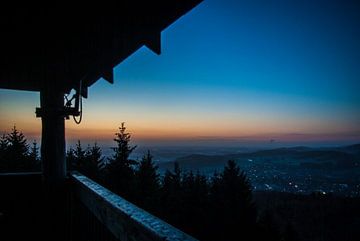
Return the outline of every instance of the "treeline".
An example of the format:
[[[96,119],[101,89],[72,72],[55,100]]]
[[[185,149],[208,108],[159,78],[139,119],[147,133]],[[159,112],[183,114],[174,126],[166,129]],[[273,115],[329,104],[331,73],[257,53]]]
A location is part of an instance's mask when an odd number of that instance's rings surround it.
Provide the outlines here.
[[[75,148],[70,148],[67,153],[67,158],[69,166],[100,183],[121,196],[162,219],[201,240],[287,240],[298,240],[293,227],[289,223],[283,231],[275,225],[272,218],[272,214],[268,211],[258,213],[252,197],[252,192],[250,183],[244,172],[240,171],[235,161],[229,161],[221,173],[215,173],[210,179],[200,173],[186,172],[182,171],[179,165],[175,163],[173,170],[167,170],[164,175],[160,176],[149,150],[140,161],[132,160],[129,156],[136,147],[130,145],[131,137],[123,123],[114,140],[116,144],[113,154],[109,159],[102,157],[100,148],[95,144],[83,149],[79,140]]]
[[[140,161],[131,159],[130,155],[136,147],[130,145],[131,135],[126,131],[126,127],[122,124],[114,140],[117,146],[113,148],[113,155],[108,158],[103,157],[100,147],[96,144],[82,148],[80,140],[75,147],[68,150],[66,154],[69,171],[76,170],[96,181],[133,203],[197,238],[201,240],[266,240],[270,241],[281,240],[285,241],[298,240],[298,236],[290,223],[281,229],[274,222],[272,213],[266,210],[259,213],[253,199],[251,186],[245,173],[240,170],[235,161],[229,161],[221,173],[215,173],[209,178],[200,173],[184,172],[176,162],[172,170],[167,170],[164,175],[160,176],[149,150]],[[24,135],[14,127],[10,133],[3,135],[0,139],[0,172],[35,171],[40,171],[40,164],[37,145],[35,141],[30,147]]]
[[[167,171],[160,177],[150,152],[145,153],[142,160],[131,160],[130,155],[136,147],[130,145],[131,137],[122,123],[114,140],[116,144],[113,154],[110,158],[103,157],[100,147],[96,143],[92,146],[82,147],[80,141],[66,152],[69,171],[77,170],[144,209],[186,232],[201,240],[264,240],[271,241],[280,240],[284,241],[297,240],[359,240],[359,198],[334,197],[328,194],[297,195],[288,193],[262,192],[252,192],[250,183],[244,172],[241,171],[234,161],[228,161],[222,172],[215,173],[210,177],[206,177],[198,172],[184,172],[176,162],[173,169]],[[23,134],[14,127],[11,132],[0,137],[0,172],[40,171],[39,150],[35,141],[30,145]],[[253,204],[255,198],[257,206]]]
[[[40,171],[41,167],[40,164],[39,149],[35,140],[31,146],[28,142],[23,133],[18,131],[15,126],[14,126],[10,133],[4,134],[0,137],[0,172],[12,172],[35,171]]]

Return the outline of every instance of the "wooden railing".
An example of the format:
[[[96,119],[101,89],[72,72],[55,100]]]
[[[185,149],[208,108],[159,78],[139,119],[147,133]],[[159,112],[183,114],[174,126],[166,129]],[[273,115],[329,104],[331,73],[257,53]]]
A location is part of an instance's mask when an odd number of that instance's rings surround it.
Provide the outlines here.
[[[79,173],[74,173],[71,175],[74,198],[79,200],[100,222],[101,224],[96,224],[96,220],[89,218],[82,221],[92,223],[83,231],[88,232],[95,232],[95,237],[97,234],[106,235],[106,239],[114,240],[149,241],[163,241],[167,240],[176,241],[193,241],[197,240],[145,211],[108,190],[90,179]],[[112,234],[112,237],[108,235],[104,229],[105,226]]]
[[[0,188],[1,192],[0,207],[0,240],[51,240],[57,240],[54,233],[49,229],[55,224],[60,225],[64,232],[70,234],[63,236],[68,238],[58,240],[85,241],[160,241],[181,241],[194,241],[197,240],[113,193],[87,177],[79,173],[72,173],[67,183],[67,188],[71,193],[65,193],[67,202],[64,215],[67,217],[59,222],[52,220],[54,216],[48,213],[49,207],[49,202],[42,182],[41,173],[14,173],[12,174],[0,174]]]

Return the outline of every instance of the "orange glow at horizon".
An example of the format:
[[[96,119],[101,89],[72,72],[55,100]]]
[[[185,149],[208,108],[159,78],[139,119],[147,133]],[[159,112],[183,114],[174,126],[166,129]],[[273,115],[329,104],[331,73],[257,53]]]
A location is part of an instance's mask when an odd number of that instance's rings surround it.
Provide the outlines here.
[[[132,119],[128,118],[124,121],[128,132],[131,132],[133,141],[141,140],[143,141],[182,140],[259,140],[280,139],[284,141],[290,141],[333,140],[352,139],[351,126],[340,130],[333,125],[314,121],[308,122],[292,120],[279,122],[276,118],[266,120],[253,118],[241,118],[227,119],[222,116],[221,119],[215,117],[211,119],[203,118],[194,118],[193,120],[164,118],[164,119],[148,116],[140,116],[141,118]],[[116,118],[109,116],[101,118],[87,117],[85,112],[83,121],[80,125],[76,125],[72,119],[66,121],[66,138],[69,140],[81,140],[95,142],[108,142],[112,141],[122,121],[117,121]],[[10,132],[13,125],[16,125],[17,129],[23,132],[29,141],[34,139],[39,140],[41,135],[41,120],[34,116],[30,118],[24,118],[14,115],[11,123],[7,120],[1,118],[0,125],[0,133]],[[359,134],[355,134],[355,138],[359,138]]]
[[[292,114],[291,109],[276,107],[271,109],[261,105],[253,106],[242,103],[237,104],[234,112],[224,111],[220,108],[215,111],[211,111],[202,105],[195,105],[184,108],[161,107],[154,105],[150,108],[141,104],[131,106],[126,103],[119,102],[102,103],[96,100],[90,99],[84,101],[83,122],[77,126],[72,119],[66,121],[66,140],[82,140],[86,141],[111,142],[121,123],[125,121],[127,129],[131,134],[134,142],[140,140],[144,141],[189,140],[229,140],[233,139],[240,140],[261,140],[278,139],[286,141],[331,140],[359,140],[360,135],[358,129],[356,118],[344,118],[341,116],[351,116],[351,112],[335,116],[325,114],[317,116]],[[29,92],[18,92],[24,96],[24,100],[16,99],[16,103],[7,103],[7,105],[0,105],[1,110],[0,123],[0,134],[9,133],[14,125],[23,132],[29,141],[40,140],[41,132],[41,119],[35,117],[34,108],[39,105],[38,94]]]

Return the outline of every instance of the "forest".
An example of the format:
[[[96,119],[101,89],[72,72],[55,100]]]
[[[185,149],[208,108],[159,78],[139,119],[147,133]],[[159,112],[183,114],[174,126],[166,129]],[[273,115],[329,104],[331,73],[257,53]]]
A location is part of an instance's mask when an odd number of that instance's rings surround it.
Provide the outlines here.
[[[66,154],[68,170],[80,172],[131,202],[189,234],[201,240],[280,240],[284,241],[297,240],[359,240],[360,234],[356,228],[360,223],[360,203],[359,198],[353,198],[339,197],[317,193],[309,195],[300,195],[272,192],[254,192],[250,182],[245,172],[241,170],[235,161],[228,160],[222,171],[213,173],[211,177],[206,176],[199,172],[184,171],[176,161],[173,168],[160,175],[149,150],[144,154],[141,160],[133,160],[129,157],[136,147],[131,144],[131,134],[127,132],[123,122],[114,138],[115,146],[111,157],[105,158],[102,154],[101,148],[95,143],[91,146],[83,148],[80,139],[75,146],[68,149]],[[39,149],[36,142],[29,145],[24,135],[14,127],[10,133],[3,135],[0,139],[0,172],[41,171]]]

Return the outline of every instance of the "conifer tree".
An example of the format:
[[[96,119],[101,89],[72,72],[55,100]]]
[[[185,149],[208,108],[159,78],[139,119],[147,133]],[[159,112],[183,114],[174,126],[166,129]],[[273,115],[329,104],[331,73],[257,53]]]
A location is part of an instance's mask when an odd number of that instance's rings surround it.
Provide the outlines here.
[[[149,211],[155,212],[158,208],[159,202],[159,196],[160,186],[159,175],[157,172],[158,167],[154,164],[153,160],[153,156],[151,154],[149,150],[146,155],[144,155],[140,163],[138,168],[135,172],[136,182],[136,201],[140,206]]]
[[[214,233],[212,236],[214,239],[233,240],[238,240],[242,237],[247,237],[247,240],[251,240],[251,238],[255,238],[254,233],[256,226],[256,217],[257,215],[255,206],[252,200],[252,193],[250,184],[245,174],[241,172],[235,161],[229,160],[220,176],[213,178],[211,202],[213,212],[212,221],[213,221],[212,226]]]
[[[0,153],[2,153],[6,152],[7,149],[9,144],[5,134],[3,134],[0,138]]]
[[[0,138],[0,170],[5,171],[7,168],[9,164],[8,156],[8,146],[9,144],[5,134],[3,134]]]
[[[84,150],[80,147],[80,142],[75,151],[75,155],[77,159],[79,165],[77,167],[78,171],[79,171],[86,176],[98,182],[100,181],[100,172],[104,166],[104,157],[102,157],[101,148],[97,145],[96,141],[93,146],[88,145],[88,147]]]
[[[33,145],[30,149],[24,134],[22,132],[17,130],[16,126],[14,126],[10,133],[4,134],[0,137],[0,170],[4,172],[12,172],[35,171],[40,170],[40,162],[38,153],[38,149],[36,141],[34,141]]]
[[[193,214],[196,218],[194,218],[192,226],[194,227],[194,231],[198,234],[199,239],[202,240],[206,237],[207,233],[207,229],[203,227],[208,227],[208,223],[209,215],[208,217],[209,209],[209,185],[206,176],[203,175],[198,171],[195,176],[194,183],[194,196],[192,197],[194,205],[194,209]]]
[[[108,176],[107,181],[112,190],[126,198],[133,198],[134,192],[134,172],[133,167],[136,163],[136,161],[130,160],[129,157],[130,155],[137,146],[130,146],[131,134],[127,132],[124,123],[122,123],[120,129],[119,127],[119,132],[115,133],[116,137],[114,140],[116,142],[117,146],[113,148],[114,153],[112,157],[108,159],[109,163],[107,166],[107,172]]]
[[[83,168],[85,160],[85,156],[86,150],[83,149],[81,145],[81,141],[79,139],[74,150],[75,161],[75,165],[79,171],[80,170]]]
[[[175,162],[173,171],[166,170],[165,175],[164,174],[161,191],[161,196],[162,212],[163,218],[172,224],[180,228],[184,228],[184,219],[183,200],[182,177],[182,171],[180,167],[178,162]]]
[[[75,170],[81,172],[82,172],[82,169],[85,162],[85,153],[86,151],[82,148],[80,139],[78,140],[76,144],[75,149],[71,147],[67,150],[66,155],[66,159],[68,170],[73,171],[71,170]]]
[[[28,146],[27,141],[25,137],[22,132],[19,132],[16,128],[16,126],[14,126],[11,133],[7,134],[6,138],[9,145],[8,147],[10,152],[12,152],[12,156],[13,155],[17,157],[23,157],[27,156],[28,152]]]
[[[85,161],[83,167],[83,171],[85,175],[96,181],[101,181],[101,177],[100,176],[101,172],[105,166],[104,156],[103,158],[102,153],[102,152],[100,147],[98,146],[96,142],[95,142],[93,146],[87,148],[85,152]]]
[[[198,238],[202,240],[204,239],[206,222],[207,222],[208,194],[208,185],[205,176],[201,175],[198,171],[196,175],[191,171],[184,174],[182,180],[183,197],[182,200],[181,211],[184,216],[184,231],[185,231],[194,235]]]
[[[91,147],[87,153],[87,156],[90,157],[90,162],[92,163],[93,167],[96,167],[96,169],[100,170],[104,168],[105,166],[105,160],[103,156],[102,157],[102,152],[100,147],[98,146],[96,142],[95,142],[93,146]]]
[[[37,143],[34,139],[34,142],[31,144],[33,144],[29,154],[30,159],[36,162],[39,160],[39,148],[37,147]]]
[[[87,149],[83,149],[79,139],[74,150],[71,146],[67,152],[66,156],[67,162],[71,170],[76,170],[88,177],[96,181],[101,182],[100,171],[105,167],[105,163],[104,158],[102,155],[101,149],[95,141],[93,146],[88,145]]]
[[[66,153],[66,160],[68,172],[69,171],[77,170],[77,166],[76,165],[77,163],[75,154],[75,150],[71,147],[70,146]]]
[[[5,136],[8,143],[7,152],[8,163],[8,167],[10,170],[17,171],[22,171],[27,170],[29,166],[28,159],[28,153],[29,147],[26,139],[22,132],[20,132],[16,129],[15,125],[10,133]]]
[[[36,170],[40,170],[40,163],[39,152],[39,148],[37,147],[37,143],[34,139],[34,143],[33,141],[32,146],[29,153],[29,169]]]

